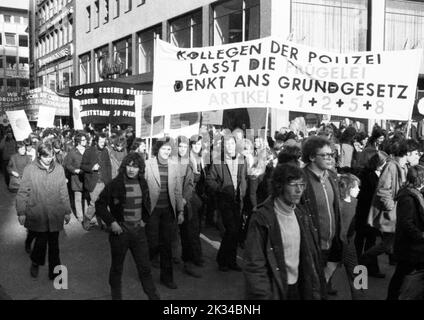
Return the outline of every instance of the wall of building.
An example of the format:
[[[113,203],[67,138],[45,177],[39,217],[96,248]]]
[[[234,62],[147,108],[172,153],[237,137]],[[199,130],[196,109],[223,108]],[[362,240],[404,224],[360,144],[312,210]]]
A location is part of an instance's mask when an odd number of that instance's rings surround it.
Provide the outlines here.
[[[70,86],[74,85],[73,69],[74,41],[74,15],[75,9],[73,0],[65,0],[55,1],[49,0],[41,1],[31,0],[30,10],[32,35],[31,39],[32,49],[31,55],[32,67],[31,74],[34,87],[46,86],[55,91],[67,93]]]
[[[76,24],[76,31],[77,39],[76,54],[77,56],[94,48],[102,46],[112,40],[116,40],[130,35],[134,32],[140,31],[193,10],[201,8],[205,5],[216,2],[212,0],[180,0],[176,1],[162,0],[146,0],[143,5],[137,6],[140,0],[132,0],[132,10],[124,13],[123,4],[126,0],[120,0],[121,9],[118,17],[114,18],[114,13],[116,9],[116,0],[109,0],[109,21],[105,24],[104,19],[105,13],[104,0],[99,0],[100,8],[100,20],[97,29],[92,23],[90,31],[87,33],[87,26],[85,22],[87,19],[87,14],[86,7],[91,6],[91,15],[94,16],[94,0],[78,0],[76,3],[76,21],[80,22]]]
[[[28,23],[28,11],[23,9],[9,8],[0,6],[0,87],[0,91],[16,92],[17,91],[29,89],[29,36],[27,31]],[[7,3],[1,2],[1,6]]]

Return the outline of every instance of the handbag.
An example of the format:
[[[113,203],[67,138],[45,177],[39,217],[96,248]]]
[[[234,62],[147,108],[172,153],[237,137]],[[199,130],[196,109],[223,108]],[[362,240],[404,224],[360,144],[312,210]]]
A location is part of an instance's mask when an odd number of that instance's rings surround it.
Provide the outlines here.
[[[400,290],[399,300],[424,300],[424,268],[419,270],[415,270],[409,274],[405,276],[405,277]]]

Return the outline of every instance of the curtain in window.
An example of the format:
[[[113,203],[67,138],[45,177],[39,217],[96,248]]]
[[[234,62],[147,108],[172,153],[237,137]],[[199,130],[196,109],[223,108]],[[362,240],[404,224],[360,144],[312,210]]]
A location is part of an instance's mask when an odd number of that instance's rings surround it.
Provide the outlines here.
[[[331,51],[338,52],[365,51],[366,47],[367,23],[367,0],[349,0],[345,1],[339,0],[292,0],[292,23],[293,41]]]

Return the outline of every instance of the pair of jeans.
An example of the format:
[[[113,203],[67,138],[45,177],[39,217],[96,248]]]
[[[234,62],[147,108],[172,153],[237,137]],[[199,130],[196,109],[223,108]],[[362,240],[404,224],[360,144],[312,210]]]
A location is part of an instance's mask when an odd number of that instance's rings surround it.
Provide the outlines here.
[[[86,201],[83,195],[83,192],[81,191],[74,191],[74,201],[75,207],[76,217],[82,219],[84,215],[84,209],[86,206]]]
[[[32,250],[31,257],[32,262],[37,265],[45,265],[45,258],[48,246],[48,255],[49,275],[52,276],[54,271],[54,267],[61,265],[59,253],[59,232],[40,232],[30,231],[33,236],[35,236],[35,242],[34,246]]]
[[[192,211],[191,218],[188,217],[188,211],[186,207],[185,209],[184,222],[180,226],[181,241],[182,251],[182,260],[185,262],[200,262],[202,258],[201,244],[200,239],[200,211],[202,207],[202,203],[198,195],[194,193],[190,200]]]
[[[368,225],[364,225],[357,229],[355,237],[355,245],[358,259],[360,259],[363,253],[373,247],[376,243],[377,236],[380,232],[378,230]],[[380,272],[377,256],[369,259],[367,266],[370,274],[375,274]]]
[[[154,209],[146,226],[146,232],[149,244],[150,258],[152,261],[159,253],[160,257],[160,277],[162,281],[166,283],[173,282],[172,250],[173,231],[175,230],[176,221],[171,204],[167,208],[156,208]]]
[[[9,161],[10,160],[2,160],[2,170],[5,178],[5,182],[7,186],[8,187],[9,187],[10,179],[10,175],[7,169],[7,168]]]
[[[354,272],[355,267],[359,264],[358,261],[356,250],[353,239],[348,242],[342,242],[342,262],[345,268],[349,283],[351,294],[352,300],[364,300],[364,292],[361,290],[357,290],[354,286],[354,282],[356,275]]]
[[[394,239],[395,237],[395,233],[393,233],[383,232],[381,236],[381,242],[376,245],[375,245],[365,252],[363,256],[364,262],[368,262],[369,261],[373,258],[378,256],[384,253],[389,254],[391,254],[393,250]]]
[[[109,282],[111,289],[112,300],[122,300],[122,276],[124,263],[127,252],[129,248],[135,262],[139,278],[142,284],[144,291],[149,298],[150,299],[157,299],[158,295],[153,280],[151,272],[147,239],[144,227],[139,226],[132,228],[128,227],[124,224],[120,224],[124,232],[119,235],[110,233],[109,238],[112,260],[109,278]]]
[[[402,261],[402,260],[397,263],[395,271],[393,275],[389,284],[387,300],[398,300],[400,294],[401,288],[406,276],[415,270],[420,270],[424,269],[424,263],[414,263],[407,261]]]
[[[220,206],[220,212],[223,225],[225,229],[221,244],[217,256],[217,262],[220,267],[229,267],[237,265],[237,248],[239,243],[241,227],[241,220],[240,205],[235,201],[231,202],[228,202]]]
[[[86,223],[90,223],[90,222],[95,216],[96,209],[95,208],[95,203],[98,198],[100,194],[103,190],[105,186],[103,182],[98,182],[95,187],[90,193],[90,201],[88,206],[84,213],[84,219]],[[101,223],[100,219],[98,217],[98,222]]]

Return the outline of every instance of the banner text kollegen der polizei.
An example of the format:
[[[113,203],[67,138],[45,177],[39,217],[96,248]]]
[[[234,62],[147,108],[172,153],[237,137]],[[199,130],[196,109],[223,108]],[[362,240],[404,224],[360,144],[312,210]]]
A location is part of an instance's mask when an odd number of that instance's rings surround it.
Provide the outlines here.
[[[165,49],[161,61],[157,61],[157,65],[163,65],[162,70],[155,71],[154,87],[162,93],[153,96],[154,106],[154,115],[169,114],[165,109],[170,102],[180,113],[188,112],[225,109],[243,107],[279,107],[287,110],[346,115],[354,115],[366,118],[382,118],[384,111],[394,111],[391,104],[404,102],[400,109],[414,99],[416,82],[415,69],[402,68],[402,77],[396,77],[388,72],[387,66],[396,73],[400,66],[393,63],[399,61],[419,66],[418,60],[409,58],[419,56],[412,50],[389,52],[362,52],[349,54],[323,53],[319,50],[285,41],[278,41],[273,38],[266,38],[253,41],[216,47],[186,49],[176,48],[174,52],[170,44],[161,44]],[[398,115],[394,112],[392,116],[402,121],[406,114]],[[170,75],[169,71],[171,67],[176,66]],[[162,108],[159,112],[157,107]]]

